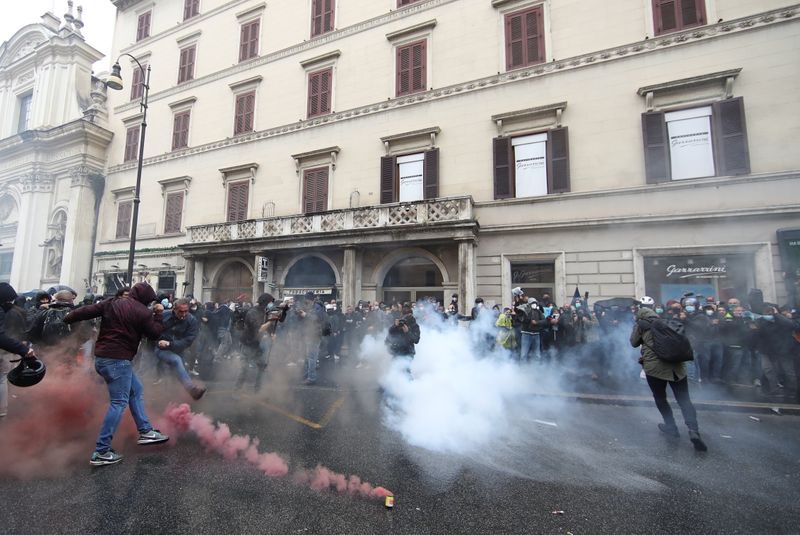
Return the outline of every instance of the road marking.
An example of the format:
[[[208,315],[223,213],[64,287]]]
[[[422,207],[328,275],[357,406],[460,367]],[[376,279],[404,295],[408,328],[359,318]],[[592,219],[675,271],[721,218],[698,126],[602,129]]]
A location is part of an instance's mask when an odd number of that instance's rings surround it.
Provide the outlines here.
[[[290,412],[278,406],[247,394],[240,394],[249,401],[253,401],[272,411],[301,424],[305,425],[313,429],[319,430],[328,425],[337,411],[344,403],[345,397],[341,396],[332,403],[319,422],[315,422],[296,414]],[[216,395],[227,394],[232,394],[236,391],[214,391],[207,393]]]

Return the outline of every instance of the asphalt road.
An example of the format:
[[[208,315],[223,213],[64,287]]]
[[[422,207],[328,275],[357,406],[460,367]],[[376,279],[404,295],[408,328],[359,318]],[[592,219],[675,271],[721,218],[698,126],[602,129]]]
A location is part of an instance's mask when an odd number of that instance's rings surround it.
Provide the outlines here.
[[[485,446],[461,453],[436,452],[408,445],[401,435],[384,424],[381,394],[366,384],[343,386],[331,376],[316,387],[295,386],[297,381],[274,381],[258,396],[251,393],[233,399],[228,382],[212,383],[208,397],[192,407],[229,424],[234,432],[260,437],[262,451],[276,451],[289,458],[290,476],[269,478],[242,460],[225,460],[188,436],[170,445],[136,447],[130,437],[117,437],[116,446],[126,457],[121,464],[93,469],[88,464],[95,428],[78,439],[85,452],[65,470],[23,480],[0,475],[0,524],[3,533],[182,533],[481,534],[552,533],[557,534],[800,533],[800,417],[740,412],[700,411],[701,429],[710,449],[707,453],[694,452],[683,428],[681,440],[667,439],[658,432],[656,408],[561,401],[556,404],[526,395],[509,407],[509,428]],[[391,511],[381,501],[314,489],[294,483],[291,473],[301,468],[312,469],[319,464],[393,490],[397,500]],[[342,372],[354,376],[362,371],[349,368]],[[0,423],[0,434],[12,428]],[[178,397],[173,386],[164,391]]]

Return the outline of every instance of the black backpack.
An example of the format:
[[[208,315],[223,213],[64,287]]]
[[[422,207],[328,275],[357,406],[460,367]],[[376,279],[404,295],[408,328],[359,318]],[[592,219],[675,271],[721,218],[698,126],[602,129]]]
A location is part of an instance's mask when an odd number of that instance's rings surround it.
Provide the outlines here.
[[[642,330],[650,330],[653,342],[652,346],[648,345],[650,348],[660,360],[671,363],[677,363],[694,360],[693,350],[689,341],[684,332],[684,327],[682,323],[676,320],[666,320],[659,318],[649,320],[640,320],[639,325]]]
[[[55,345],[71,334],[70,326],[63,321],[66,316],[71,310],[68,308],[50,308],[45,313],[42,329],[42,342],[47,345]]]

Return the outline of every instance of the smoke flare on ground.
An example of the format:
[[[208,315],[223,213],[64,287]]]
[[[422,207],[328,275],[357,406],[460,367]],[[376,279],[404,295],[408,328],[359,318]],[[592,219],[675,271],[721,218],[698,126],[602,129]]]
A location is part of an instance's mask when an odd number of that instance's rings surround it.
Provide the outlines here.
[[[170,405],[164,413],[161,424],[162,430],[175,439],[190,433],[194,434],[207,451],[214,452],[229,460],[243,459],[270,477],[284,477],[290,472],[287,461],[277,453],[262,453],[258,451],[259,439],[244,435],[232,434],[228,425],[222,422],[215,423],[205,414],[192,412],[186,403],[178,405]],[[293,476],[293,481],[319,491],[329,490],[372,498],[384,497],[393,493],[382,487],[375,487],[369,483],[363,481],[356,475],[347,476],[333,471],[319,464],[314,470],[298,469]]]

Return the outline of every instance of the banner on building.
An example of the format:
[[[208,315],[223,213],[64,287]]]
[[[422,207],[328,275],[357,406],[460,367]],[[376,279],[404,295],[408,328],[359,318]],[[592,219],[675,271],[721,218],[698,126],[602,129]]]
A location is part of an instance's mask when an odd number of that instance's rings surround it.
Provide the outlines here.
[[[668,128],[670,154],[672,175],[672,180],[714,176],[715,171],[711,130],[711,107],[705,107],[667,113],[665,117]]]
[[[410,155],[397,158],[399,173],[399,202],[407,202],[418,201],[424,198],[423,180],[424,170],[424,153]]]
[[[512,144],[514,148],[515,170],[515,187],[516,197],[542,196],[548,194],[546,156],[546,148],[547,134],[536,134],[512,139]]]

